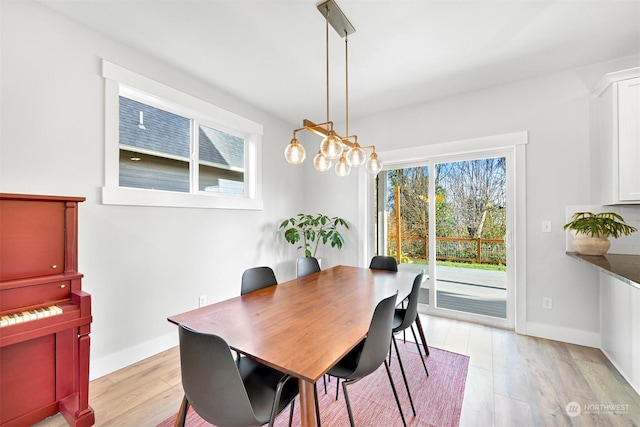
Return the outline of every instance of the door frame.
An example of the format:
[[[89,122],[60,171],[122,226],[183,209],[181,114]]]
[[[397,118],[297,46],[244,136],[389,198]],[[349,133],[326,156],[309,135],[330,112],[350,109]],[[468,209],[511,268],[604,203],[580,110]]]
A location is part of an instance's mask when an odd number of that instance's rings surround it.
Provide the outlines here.
[[[512,247],[512,260],[507,259],[511,293],[507,295],[508,301],[507,324],[501,319],[494,323],[490,317],[474,315],[465,317],[469,320],[499,327],[514,328],[516,332],[526,332],[526,169],[526,145],[528,141],[528,133],[524,131],[512,133],[387,151],[380,151],[379,156],[384,162],[383,170],[397,169],[428,164],[430,168],[442,159],[451,159],[458,157],[480,155],[485,157],[493,152],[507,157],[507,185],[513,186],[507,190],[513,207],[507,225],[508,238]],[[374,208],[373,197],[375,177],[362,171],[359,175],[359,204],[358,221],[360,230],[365,230],[359,250],[359,263],[365,267],[374,254],[376,233],[374,222]],[[439,316],[451,316],[450,311],[439,309],[429,306],[429,312]],[[429,277],[434,277],[434,264],[430,263]],[[514,166],[509,168],[509,162]],[[430,192],[435,190],[430,186]]]

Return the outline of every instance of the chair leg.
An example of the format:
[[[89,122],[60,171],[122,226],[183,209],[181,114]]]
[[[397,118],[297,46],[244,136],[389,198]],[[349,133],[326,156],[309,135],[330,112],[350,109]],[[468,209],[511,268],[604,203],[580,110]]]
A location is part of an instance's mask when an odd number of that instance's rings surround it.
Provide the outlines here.
[[[429,356],[429,350],[428,346],[422,326],[419,314],[416,316],[415,323],[417,327],[421,340],[421,341],[425,350],[426,356]]]
[[[409,398],[412,410],[414,416],[416,416],[416,413],[414,405],[410,391],[408,383],[401,358],[395,337],[392,334],[392,338],[393,344],[395,348],[401,372]]]
[[[327,393],[327,384],[326,377],[327,375],[325,375],[327,374],[323,375],[324,391],[326,395]]]
[[[277,384],[276,392],[272,406],[270,418],[269,423],[268,422],[269,427],[273,427],[276,415],[277,407],[281,397],[282,391],[286,382],[293,378],[289,375],[285,375]]]
[[[340,385],[340,379],[336,377],[336,395],[335,399],[337,402],[338,398]]]
[[[348,380],[343,380],[342,385],[344,392],[347,408],[350,424],[351,427],[355,427],[355,423],[353,418],[352,411],[349,398],[348,396],[347,387]],[[385,362],[386,364],[386,359]]]
[[[289,427],[292,427],[292,421],[294,412],[295,404],[295,399],[291,401],[289,425]]]
[[[419,354],[421,360],[427,376],[428,378],[429,374],[424,359],[421,352],[419,343],[412,325],[411,324],[411,329]]]
[[[187,413],[190,406],[190,404],[185,394],[182,401],[180,408],[175,420],[174,427],[183,427],[185,426],[186,418]]]
[[[385,358],[384,362],[388,377],[393,391],[397,406],[400,413],[402,419],[403,425],[405,427],[407,426],[402,410],[398,396],[393,380],[391,374],[389,367]]]
[[[403,330],[403,342],[406,342],[406,332],[407,331]],[[404,301],[403,299],[402,306],[403,310],[405,308],[404,304],[406,300],[408,302],[408,299],[405,299]]]

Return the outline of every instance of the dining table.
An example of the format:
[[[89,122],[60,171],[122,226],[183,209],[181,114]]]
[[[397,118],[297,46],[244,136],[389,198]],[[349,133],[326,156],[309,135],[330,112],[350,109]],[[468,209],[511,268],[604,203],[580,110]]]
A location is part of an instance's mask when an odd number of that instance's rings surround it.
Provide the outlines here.
[[[298,379],[299,383],[301,427],[316,426],[314,390],[316,382],[365,337],[376,306],[383,299],[398,292],[397,303],[405,299],[410,293],[416,274],[409,272],[396,272],[340,265],[305,276],[169,317],[168,321],[177,325],[182,324],[199,332],[214,334],[223,338],[233,350]]]

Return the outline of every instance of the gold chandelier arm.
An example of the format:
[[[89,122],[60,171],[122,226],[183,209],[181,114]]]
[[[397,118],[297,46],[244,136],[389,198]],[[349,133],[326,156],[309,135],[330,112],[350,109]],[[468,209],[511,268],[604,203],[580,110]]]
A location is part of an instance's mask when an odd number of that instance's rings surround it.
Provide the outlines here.
[[[350,141],[349,139],[345,138],[341,138],[341,140],[342,144],[343,144],[350,148],[355,146],[355,143]]]
[[[341,137],[341,139],[342,143],[349,147],[354,147],[357,143],[357,136],[355,135],[349,135],[351,136]]]
[[[330,131],[333,131],[333,122],[331,121],[326,122],[317,124],[307,119],[303,119],[303,128],[316,134],[320,136],[324,137],[328,135]]]
[[[306,129],[304,128],[306,127],[301,127],[303,128],[294,129],[293,132],[293,136],[295,139],[297,132],[298,132]]]

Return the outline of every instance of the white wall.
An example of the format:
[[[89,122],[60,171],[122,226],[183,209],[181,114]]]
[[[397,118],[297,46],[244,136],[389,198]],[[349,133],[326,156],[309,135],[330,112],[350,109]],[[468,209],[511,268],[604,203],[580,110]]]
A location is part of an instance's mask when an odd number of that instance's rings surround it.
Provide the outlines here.
[[[276,229],[280,221],[300,210],[304,202],[302,190],[302,171],[288,166],[281,153],[289,141],[292,127],[222,91],[204,84],[180,71],[99,35],[35,3],[3,1],[1,7],[1,85],[0,192],[63,195],[87,197],[79,211],[79,270],[84,274],[83,289],[92,295],[94,321],[92,325],[91,378],[96,377],[177,344],[176,328],[167,322],[166,317],[197,307],[198,295],[207,295],[209,303],[238,295],[242,270],[257,265],[272,265],[279,280],[291,279],[294,273],[295,248],[285,244]],[[104,184],[104,82],[100,74],[100,62],[103,58],[264,125],[263,146],[263,185],[264,211],[253,211],[107,206],[100,204],[100,189]]]
[[[564,225],[567,206],[588,204],[591,199],[590,188],[589,127],[591,88],[604,73],[635,66],[640,62],[640,57],[633,57],[564,72],[449,98],[426,104],[352,121],[349,128],[358,135],[361,144],[375,144],[378,152],[524,131],[528,132],[529,142],[526,148],[526,229],[527,249],[526,294],[515,297],[526,300],[526,327],[523,333],[599,347],[599,325],[598,276],[590,269],[566,256]],[[329,200],[327,194],[343,194],[347,191],[357,191],[357,176],[352,175],[341,181],[323,181],[331,186],[323,193],[317,195],[319,200]],[[358,210],[358,198],[345,197],[339,202],[345,216],[356,218]],[[542,309],[542,297],[553,297],[553,310]],[[552,221],[552,233],[541,233],[542,220]]]

